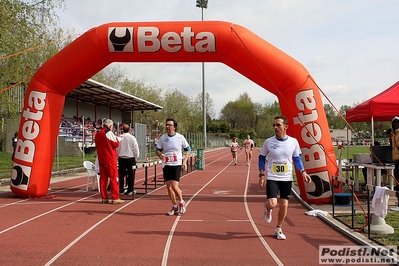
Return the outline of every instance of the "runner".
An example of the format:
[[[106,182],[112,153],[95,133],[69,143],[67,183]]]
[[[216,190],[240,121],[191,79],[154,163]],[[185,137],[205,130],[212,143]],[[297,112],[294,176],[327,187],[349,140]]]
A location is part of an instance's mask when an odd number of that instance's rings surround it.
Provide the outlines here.
[[[247,166],[249,166],[252,159],[252,150],[254,146],[254,142],[253,141],[250,137],[250,135],[247,135],[247,138],[244,140],[243,145],[244,149],[245,147],[246,162]]]
[[[167,133],[163,134],[159,140],[156,149],[156,154],[162,161],[163,174],[168,194],[173,206],[167,215],[184,214],[186,210],[185,202],[183,199],[182,192],[179,186],[181,171],[187,171],[187,162],[191,149],[185,137],[177,132],[178,124],[176,120],[171,118],[168,118],[165,125]],[[185,154],[182,153],[184,149]]]
[[[236,137],[233,137],[233,140],[231,144],[230,145],[231,152],[234,164],[235,165],[237,165],[237,155],[238,149],[242,149],[241,148],[238,143]]]
[[[277,115],[274,119],[273,126],[275,132],[275,136],[266,139],[260,152],[258,165],[259,167],[259,183],[261,188],[266,187],[266,192],[267,200],[265,204],[264,219],[269,224],[272,220],[272,210],[279,204],[279,212],[277,216],[277,223],[273,233],[277,239],[282,240],[287,239],[281,228],[287,214],[293,179],[293,163],[300,173],[305,182],[312,183],[310,176],[307,174],[302,162],[302,155],[298,140],[287,135],[288,121],[286,117]],[[280,195],[278,201],[278,194]]]

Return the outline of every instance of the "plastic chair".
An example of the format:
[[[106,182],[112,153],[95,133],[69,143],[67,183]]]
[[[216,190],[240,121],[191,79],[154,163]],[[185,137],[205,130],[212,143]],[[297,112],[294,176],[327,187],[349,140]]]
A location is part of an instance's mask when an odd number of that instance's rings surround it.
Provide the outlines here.
[[[97,184],[98,190],[100,189],[99,182],[99,177],[96,171],[95,166],[92,162],[88,161],[84,161],[83,164],[83,165],[87,170],[87,184],[86,191],[88,191],[90,180],[91,176],[93,179],[93,186],[92,190],[95,190],[95,185],[97,180]]]

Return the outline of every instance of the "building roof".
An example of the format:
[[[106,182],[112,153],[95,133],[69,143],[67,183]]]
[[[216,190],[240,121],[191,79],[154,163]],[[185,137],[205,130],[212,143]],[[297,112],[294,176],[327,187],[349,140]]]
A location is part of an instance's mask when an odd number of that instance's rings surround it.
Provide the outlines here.
[[[78,101],[92,104],[96,104],[97,106],[110,107],[120,110],[132,111],[145,110],[160,110],[163,108],[160,106],[155,104],[113,88],[101,83],[91,79],[84,82],[75,89],[66,95],[66,98],[72,99]]]

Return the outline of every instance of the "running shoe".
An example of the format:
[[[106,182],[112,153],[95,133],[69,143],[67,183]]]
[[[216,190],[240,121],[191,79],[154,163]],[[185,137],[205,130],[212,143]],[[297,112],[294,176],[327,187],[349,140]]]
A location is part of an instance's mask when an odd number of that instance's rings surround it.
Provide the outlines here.
[[[399,211],[399,206],[395,206],[397,207],[393,207],[392,206],[391,211]]]
[[[277,239],[281,240],[285,240],[286,238],[286,237],[283,233],[282,229],[280,227],[276,227],[275,230],[275,235]]]
[[[178,207],[172,207],[172,209],[166,214],[170,216],[180,213],[179,212]]]
[[[271,223],[272,219],[272,210],[268,210],[266,207],[266,203],[265,205],[263,217],[264,219],[267,223]]]
[[[186,210],[185,206],[185,202],[183,201],[179,203],[179,212],[180,214],[184,214]]]
[[[101,203],[104,204],[108,204],[109,200],[107,199],[102,199]]]

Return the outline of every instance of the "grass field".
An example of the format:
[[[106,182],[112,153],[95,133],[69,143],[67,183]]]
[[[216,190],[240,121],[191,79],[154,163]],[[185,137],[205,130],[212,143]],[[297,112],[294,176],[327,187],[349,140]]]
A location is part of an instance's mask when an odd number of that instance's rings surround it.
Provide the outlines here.
[[[379,234],[371,234],[370,236],[374,241],[378,242],[383,245],[392,246],[397,246],[399,251],[399,212],[394,212],[390,211],[385,218],[386,224],[392,226],[394,229],[394,233],[389,235]],[[354,227],[360,233],[366,237],[368,237],[368,233],[364,233],[363,229],[367,224],[366,215],[362,213],[357,212],[354,217]],[[340,216],[338,220],[349,226],[352,224],[352,218],[349,214],[344,216]]]
[[[64,157],[54,158],[54,160],[52,170],[53,172],[66,170],[81,167],[83,167],[83,156],[81,157]],[[8,155],[4,153],[0,152],[0,179],[9,178],[10,178],[11,171],[12,165],[11,157]],[[95,155],[91,154],[86,154],[85,156],[85,160],[88,160],[94,162],[95,160]]]
[[[347,146],[349,147],[344,146],[342,150],[341,157],[341,159],[351,159],[355,158],[353,156],[354,154],[365,153],[370,153],[370,151],[368,147],[366,146]],[[336,147],[334,147],[335,154],[338,160],[338,148]]]

